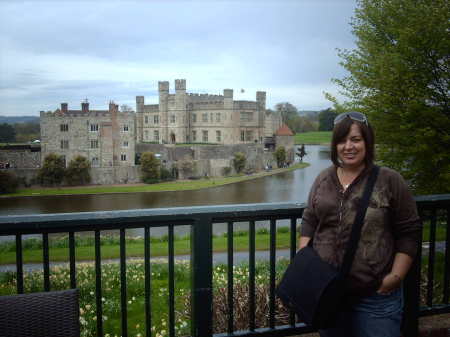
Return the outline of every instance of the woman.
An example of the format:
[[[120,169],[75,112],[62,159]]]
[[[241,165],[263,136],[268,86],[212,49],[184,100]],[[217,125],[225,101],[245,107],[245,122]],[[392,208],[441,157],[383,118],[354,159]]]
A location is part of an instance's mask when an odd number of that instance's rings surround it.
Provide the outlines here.
[[[347,282],[347,300],[340,313],[335,328],[320,331],[321,337],[399,337],[403,303],[401,285],[411,265],[417,250],[421,224],[413,197],[402,177],[394,170],[382,166],[373,190],[365,218],[358,247]],[[351,230],[368,175],[374,165],[374,136],[373,131],[365,115],[357,112],[342,113],[335,118],[331,149],[331,158],[334,165],[320,173],[312,186],[302,221],[300,244],[300,248],[305,247],[313,236],[313,247],[322,259],[337,267],[341,264]]]

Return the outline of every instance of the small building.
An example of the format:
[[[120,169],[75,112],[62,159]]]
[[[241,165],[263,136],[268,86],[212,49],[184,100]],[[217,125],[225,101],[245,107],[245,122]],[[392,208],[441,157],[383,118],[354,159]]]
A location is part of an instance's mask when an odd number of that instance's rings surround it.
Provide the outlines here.
[[[280,128],[275,132],[275,141],[276,147],[280,147],[283,146],[286,150],[286,154],[287,162],[294,162],[295,155],[294,151],[295,139],[295,134],[286,124],[282,124]]]
[[[68,110],[68,103],[61,103],[61,107],[53,112],[40,112],[41,142],[41,161],[43,162],[46,156],[51,153],[62,155],[67,163],[77,155],[85,156],[91,163],[91,167],[109,167],[134,166],[135,162],[135,112],[120,112],[115,102],[110,102],[108,110],[89,110],[89,103],[86,101],[81,104],[81,110]]]

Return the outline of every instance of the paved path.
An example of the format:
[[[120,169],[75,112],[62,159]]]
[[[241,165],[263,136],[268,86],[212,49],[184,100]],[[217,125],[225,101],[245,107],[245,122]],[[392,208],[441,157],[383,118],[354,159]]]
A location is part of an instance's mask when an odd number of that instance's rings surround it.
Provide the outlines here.
[[[248,252],[234,252],[234,264],[236,265],[248,261],[249,257]],[[222,263],[227,263],[228,256],[226,252],[213,253],[213,264]],[[24,271],[29,271],[42,269],[42,263],[31,263],[29,264],[24,264]],[[256,260],[269,260],[269,251],[256,251],[255,256]],[[11,271],[16,271],[16,264],[0,265],[0,272]],[[285,258],[289,258],[289,249],[276,250],[276,257],[279,258],[283,257]],[[436,242],[436,251],[443,252],[445,251],[445,242]],[[428,254],[429,246],[427,242],[422,245],[422,256],[423,256]],[[175,256],[175,260],[190,260],[190,255],[179,255]],[[68,262],[50,262],[51,267],[55,266],[68,265]],[[119,259],[105,259],[101,262],[106,263],[119,262]],[[151,259],[152,261],[166,259],[166,257],[156,257]],[[130,258],[127,260],[141,260],[144,258],[140,257],[138,258]]]
[[[243,262],[248,261],[249,257],[248,252],[235,252],[233,256],[235,265],[239,264]],[[223,263],[227,263],[228,256],[226,252],[222,252],[218,253],[213,253],[213,264]],[[42,263],[31,263],[23,265],[24,271],[29,271],[38,270],[42,269]],[[269,251],[255,251],[255,260],[269,260]],[[11,271],[16,271],[16,268],[15,264],[10,264],[6,265],[0,265],[0,272]],[[277,258],[286,257],[284,258],[289,258],[289,251],[287,248],[282,250],[277,250],[276,255]],[[175,256],[175,260],[190,260],[190,255],[179,255]],[[51,262],[49,267],[68,265],[68,262]],[[103,259],[101,263],[106,263],[119,262],[119,259]],[[157,260],[167,259],[167,257],[155,257],[150,259],[153,261],[159,261]],[[135,258],[128,258],[127,261],[138,260],[142,260],[142,257]],[[88,262],[94,262],[92,261],[85,261]]]

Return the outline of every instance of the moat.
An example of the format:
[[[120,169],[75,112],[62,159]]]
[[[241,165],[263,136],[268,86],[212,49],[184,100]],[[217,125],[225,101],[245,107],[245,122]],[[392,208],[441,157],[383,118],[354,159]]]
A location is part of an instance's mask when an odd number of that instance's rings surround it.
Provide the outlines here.
[[[212,188],[190,191],[143,193],[135,193],[92,195],[47,196],[33,197],[3,198],[0,203],[0,215],[8,215],[82,212],[150,208],[156,208],[190,206],[225,204],[237,204],[291,201],[298,202],[305,202],[310,188],[315,178],[320,171],[330,165],[328,146],[311,145],[306,147],[307,155],[304,160],[311,165],[306,168],[233,184]]]

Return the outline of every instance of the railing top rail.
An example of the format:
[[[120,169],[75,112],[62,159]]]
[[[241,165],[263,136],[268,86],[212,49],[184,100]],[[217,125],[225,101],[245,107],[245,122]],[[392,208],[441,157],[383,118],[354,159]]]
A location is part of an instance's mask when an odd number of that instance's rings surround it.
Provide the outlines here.
[[[92,230],[93,225],[103,229],[108,229],[126,224],[129,227],[157,224],[162,225],[169,223],[176,224],[191,223],[200,218],[207,217],[213,222],[251,218],[252,219],[275,217],[277,218],[299,216],[306,205],[302,203],[259,203],[257,204],[245,204],[229,205],[182,207],[111,211],[46,214],[0,216],[0,235],[8,235],[20,232],[36,232],[55,229],[78,230]]]
[[[446,206],[450,206],[450,194],[439,194],[435,195],[426,195],[416,196],[415,199],[419,207],[422,206],[428,206],[430,205],[439,207]]]

